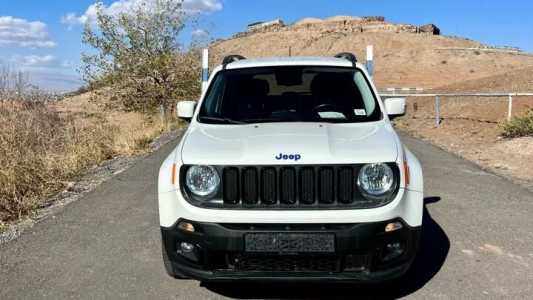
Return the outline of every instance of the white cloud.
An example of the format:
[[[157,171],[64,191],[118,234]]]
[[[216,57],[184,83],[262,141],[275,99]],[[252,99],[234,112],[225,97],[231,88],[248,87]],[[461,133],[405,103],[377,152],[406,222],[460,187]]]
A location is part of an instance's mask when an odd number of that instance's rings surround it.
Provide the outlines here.
[[[94,3],[88,7],[84,14],[80,15],[73,13],[69,13],[62,17],[61,22],[68,25],[80,25],[88,23],[95,23],[97,16],[97,9],[100,4],[105,13],[114,16],[124,13],[130,12],[141,7],[152,8],[155,3],[155,0],[118,0],[107,6],[100,2]],[[208,13],[221,10],[223,7],[221,0],[165,0],[168,1],[172,1],[183,2],[183,11],[189,14]]]
[[[191,35],[192,37],[198,39],[207,38],[209,36],[209,32],[207,30],[201,29],[197,29],[193,31],[192,30]]]
[[[55,56],[51,55],[45,55],[41,56],[37,55],[29,55],[27,56],[16,56],[12,58],[12,60],[16,65],[24,67],[47,67],[52,66],[57,64],[57,59]]]
[[[65,60],[61,62],[60,66],[63,68],[69,68],[71,69],[76,67],[76,65],[73,61],[67,60]]]
[[[184,10],[195,13],[209,12],[213,12],[217,11],[222,10],[223,6],[220,0],[186,0],[183,2],[183,6]]]
[[[73,69],[77,66],[73,62],[66,60],[59,60],[56,56],[52,55],[30,55],[24,56],[18,55],[14,55],[7,61],[8,65],[12,65],[20,69],[25,70],[46,70]]]
[[[27,20],[13,17],[11,16],[0,16],[0,47],[5,46],[27,47],[36,48],[48,48],[55,47],[56,43],[50,40],[49,35],[48,28],[45,23],[38,21],[31,22]]]

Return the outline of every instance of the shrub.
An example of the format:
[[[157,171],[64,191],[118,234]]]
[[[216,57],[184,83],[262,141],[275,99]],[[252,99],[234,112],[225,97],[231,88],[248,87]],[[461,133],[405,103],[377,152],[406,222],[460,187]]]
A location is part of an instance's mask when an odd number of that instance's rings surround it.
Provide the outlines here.
[[[0,166],[0,222],[16,219],[28,214],[34,209],[44,204],[45,199],[53,193],[64,187],[65,183],[70,180],[82,170],[114,155],[112,147],[113,134],[117,129],[103,123],[94,123],[81,126],[71,119],[64,119],[45,105],[41,103],[35,103],[16,101],[1,101],[0,107]]]
[[[142,113],[105,110],[91,101],[91,95],[83,95],[48,104],[41,101],[35,102],[19,100],[0,100],[0,195],[0,233],[8,222],[14,221],[32,213],[35,209],[47,204],[47,199],[64,188],[86,170],[105,160],[119,155],[128,156],[146,152],[150,149],[151,142],[163,132],[176,126],[175,120],[170,117],[163,121],[159,117],[147,116]],[[99,101],[105,101],[103,97]]]
[[[515,117],[510,121],[503,124],[502,129],[503,129],[502,136],[509,138],[523,137],[528,136],[533,136],[533,109],[531,109],[523,116],[519,117]]]

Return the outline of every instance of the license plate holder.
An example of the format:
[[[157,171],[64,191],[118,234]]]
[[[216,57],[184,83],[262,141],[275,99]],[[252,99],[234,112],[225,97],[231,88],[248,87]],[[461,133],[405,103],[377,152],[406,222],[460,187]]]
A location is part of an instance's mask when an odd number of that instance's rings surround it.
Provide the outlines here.
[[[245,252],[252,253],[272,253],[281,254],[314,253],[335,253],[335,235],[332,233],[290,233],[272,232],[270,233],[251,233],[245,234]]]

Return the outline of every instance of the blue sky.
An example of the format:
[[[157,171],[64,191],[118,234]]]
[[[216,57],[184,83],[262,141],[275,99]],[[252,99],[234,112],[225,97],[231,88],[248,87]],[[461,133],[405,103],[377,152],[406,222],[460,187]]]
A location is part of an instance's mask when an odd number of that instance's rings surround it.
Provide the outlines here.
[[[185,0],[191,10],[201,11],[199,29],[207,29],[213,38],[224,38],[244,29],[247,24],[254,21],[280,18],[289,23],[305,17],[327,17],[335,15],[351,15],[358,16],[381,15],[391,22],[419,24],[434,23],[440,27],[443,34],[461,36],[480,41],[491,45],[519,47],[533,53],[533,18],[529,17],[533,9],[533,0],[504,1],[458,0],[439,1],[347,0],[276,0],[262,1],[240,0]],[[33,81],[46,88],[62,90],[71,89],[81,84],[76,70],[79,63],[80,53],[87,50],[81,43],[82,24],[92,14],[86,10],[96,1],[90,0],[2,0],[0,7],[0,62],[29,72]],[[119,11],[129,2],[142,0],[107,0],[102,2],[112,10]],[[182,37],[183,42],[188,42],[193,28],[189,28]]]

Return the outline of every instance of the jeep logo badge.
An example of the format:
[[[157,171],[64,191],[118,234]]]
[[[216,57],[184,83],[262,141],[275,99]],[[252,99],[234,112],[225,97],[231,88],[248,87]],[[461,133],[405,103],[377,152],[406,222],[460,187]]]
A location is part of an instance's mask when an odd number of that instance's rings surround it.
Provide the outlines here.
[[[301,155],[299,154],[286,154],[280,153],[279,155],[275,156],[275,159],[278,160],[288,160],[299,161],[301,159]]]

